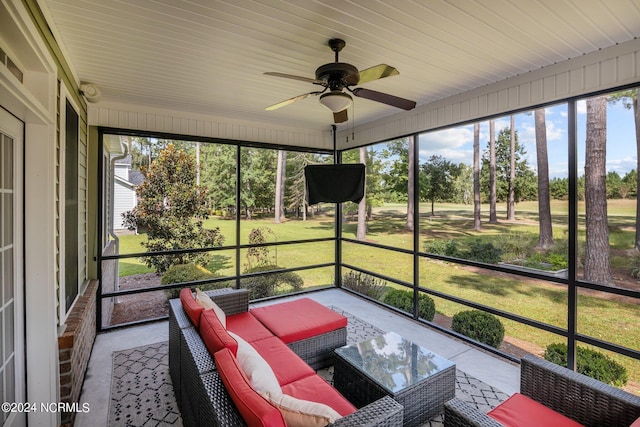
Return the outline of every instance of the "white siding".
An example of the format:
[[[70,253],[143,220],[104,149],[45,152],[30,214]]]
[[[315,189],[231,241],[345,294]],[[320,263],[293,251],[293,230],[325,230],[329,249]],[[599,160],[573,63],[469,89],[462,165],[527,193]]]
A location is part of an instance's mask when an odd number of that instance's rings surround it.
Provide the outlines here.
[[[113,230],[124,230],[125,228],[122,222],[123,217],[122,216],[123,213],[129,211],[135,207],[136,199],[135,191],[128,183],[124,182],[120,179],[116,178],[114,181],[114,203]]]

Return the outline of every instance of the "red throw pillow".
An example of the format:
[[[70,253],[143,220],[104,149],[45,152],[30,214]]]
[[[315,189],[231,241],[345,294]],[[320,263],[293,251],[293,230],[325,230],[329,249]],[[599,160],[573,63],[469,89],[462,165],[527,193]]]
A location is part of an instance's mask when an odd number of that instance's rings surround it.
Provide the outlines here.
[[[201,313],[203,312],[203,307],[196,302],[191,290],[187,288],[183,288],[180,292],[179,296],[184,310],[191,321],[197,329],[199,328],[200,320]]]
[[[507,427],[538,427],[542,426],[565,427],[585,427],[577,422],[557,412],[526,396],[519,393],[515,393],[511,397],[486,414]]]
[[[239,412],[249,427],[287,427],[279,409],[272,405],[252,388],[247,378],[243,372],[229,349],[225,348],[215,353],[214,357],[217,369],[224,385]]]

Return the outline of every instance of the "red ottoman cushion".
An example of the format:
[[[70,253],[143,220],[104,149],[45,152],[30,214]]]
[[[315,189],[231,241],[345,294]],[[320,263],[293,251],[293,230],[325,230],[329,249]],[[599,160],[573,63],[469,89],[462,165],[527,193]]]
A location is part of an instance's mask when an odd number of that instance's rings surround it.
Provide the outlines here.
[[[236,355],[238,346],[237,342],[225,329],[213,310],[209,309],[203,312],[200,321],[200,328],[199,330],[201,338],[210,354],[212,355],[224,348],[229,348],[234,356]]]
[[[183,308],[189,318],[196,328],[197,329],[199,328],[200,318],[203,308],[196,302],[191,290],[187,288],[183,288],[180,292],[179,297]]]
[[[227,329],[243,338],[246,342],[251,342],[275,336],[269,330],[249,312],[243,312],[236,314],[227,317]]]
[[[242,417],[249,427],[286,427],[284,420],[280,411],[261,396],[252,388],[246,376],[242,371],[230,350],[225,348],[214,354],[214,358],[218,372],[226,389]]]
[[[304,298],[296,300],[252,309],[249,311],[262,323],[285,343],[290,343],[302,340],[339,329],[347,326],[347,318],[320,304],[308,298]]]
[[[277,337],[273,336],[271,338],[255,341],[250,343],[265,360],[272,369],[278,381],[281,386],[308,376],[314,375],[315,371],[308,365]]]
[[[300,399],[312,401],[328,405],[341,415],[346,416],[358,410],[335,389],[328,384],[323,378],[318,375],[312,375],[286,385],[282,387],[282,392]]]
[[[536,401],[526,396],[519,393],[515,393],[511,397],[486,414],[507,427],[538,427],[543,426],[566,427],[583,427],[581,424],[563,415],[558,413]]]

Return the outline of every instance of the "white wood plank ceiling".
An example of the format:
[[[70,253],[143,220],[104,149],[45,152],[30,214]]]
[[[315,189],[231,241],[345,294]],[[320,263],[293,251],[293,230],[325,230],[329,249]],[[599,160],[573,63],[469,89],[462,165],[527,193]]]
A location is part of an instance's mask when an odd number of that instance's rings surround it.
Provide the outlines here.
[[[51,20],[54,33],[63,47],[79,80],[96,84],[102,90],[102,101],[120,102],[230,118],[314,129],[328,129],[333,117],[313,96],[275,111],[264,111],[268,105],[320,88],[310,83],[262,75],[266,70],[313,78],[316,67],[335,60],[326,42],[333,37],[343,38],[347,44],[339,59],[362,69],[382,63],[397,67],[399,75],[367,83],[363,87],[414,100],[421,105],[636,38],[640,35],[640,2],[634,0],[250,0],[41,0],[41,6]],[[338,127],[357,125],[397,113],[399,109],[362,98],[355,98],[354,110],[349,110],[350,120]]]

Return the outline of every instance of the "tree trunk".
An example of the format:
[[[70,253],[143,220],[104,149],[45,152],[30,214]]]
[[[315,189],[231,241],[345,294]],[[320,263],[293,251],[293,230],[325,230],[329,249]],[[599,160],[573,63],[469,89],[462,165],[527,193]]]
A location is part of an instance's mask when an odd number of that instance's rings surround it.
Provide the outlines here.
[[[280,149],[278,152],[276,177],[275,198],[275,210],[274,223],[280,223],[285,218],[284,209],[284,196],[286,172],[286,151]]]
[[[480,186],[480,171],[479,132],[479,123],[474,123],[474,139],[473,148],[474,152],[473,157],[473,181],[474,203],[474,230],[478,232],[481,228],[481,209]]]
[[[612,276],[610,264],[610,250],[609,245],[606,188],[606,97],[602,96],[587,100],[586,158],[585,163],[585,199],[586,221],[586,237],[584,279],[588,281],[606,285],[612,283]]]
[[[512,113],[510,120],[510,167],[509,190],[507,206],[507,220],[511,221],[515,220],[515,155],[515,123],[514,116]]]
[[[358,213],[357,232],[356,239],[360,241],[366,241],[366,214],[367,216],[366,207],[366,183],[365,188],[364,195],[358,206]],[[360,162],[366,165],[366,147],[360,147]]]
[[[539,220],[539,235],[538,248],[543,249],[549,249],[553,244],[553,238],[550,199],[549,179],[546,126],[545,108],[535,109],[534,115],[535,119],[536,151],[537,155],[538,181],[538,198]]]
[[[490,189],[490,213],[489,222],[493,224],[497,223],[496,202],[497,202],[496,187],[496,162],[495,139],[495,124],[494,120],[490,120]]]
[[[638,89],[634,89],[634,96],[632,100],[632,104],[633,108],[635,125],[636,143],[636,148],[637,164],[636,171],[640,173],[640,111],[638,103]],[[640,250],[640,179],[638,179],[636,183],[636,201],[635,244],[635,249]]]
[[[415,159],[414,152],[415,140],[413,136],[409,137],[408,152],[408,191],[407,214],[407,219],[405,228],[410,231],[414,231],[414,181],[415,167],[414,163]]]

